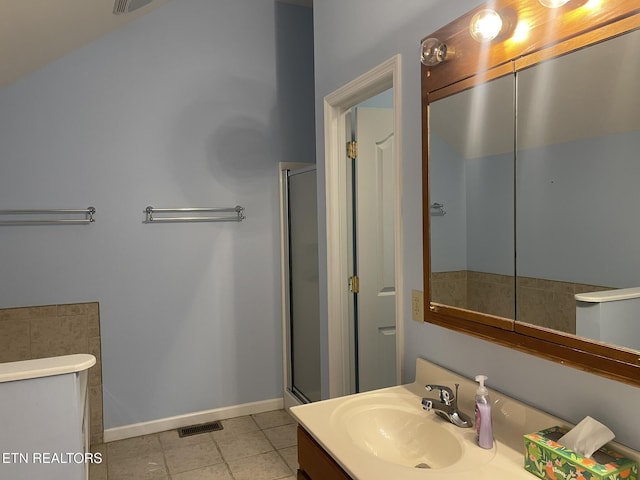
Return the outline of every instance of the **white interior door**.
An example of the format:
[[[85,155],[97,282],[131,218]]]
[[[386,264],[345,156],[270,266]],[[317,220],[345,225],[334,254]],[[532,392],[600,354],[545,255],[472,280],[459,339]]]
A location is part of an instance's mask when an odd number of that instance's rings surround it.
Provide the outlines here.
[[[357,107],[356,112],[356,138],[358,146],[355,174],[355,223],[356,267],[359,280],[359,292],[357,296],[358,391],[366,391],[396,384],[396,317],[395,252],[395,188],[393,108]]]

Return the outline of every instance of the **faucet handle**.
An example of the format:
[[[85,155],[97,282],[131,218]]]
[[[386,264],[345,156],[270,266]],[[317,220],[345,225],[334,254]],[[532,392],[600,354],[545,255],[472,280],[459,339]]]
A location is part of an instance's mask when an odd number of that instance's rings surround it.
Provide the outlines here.
[[[452,389],[446,386],[432,384],[428,384],[424,386],[427,391],[438,390],[440,391],[439,395],[442,402],[446,405],[450,405],[455,398]],[[456,389],[457,391],[457,384]]]

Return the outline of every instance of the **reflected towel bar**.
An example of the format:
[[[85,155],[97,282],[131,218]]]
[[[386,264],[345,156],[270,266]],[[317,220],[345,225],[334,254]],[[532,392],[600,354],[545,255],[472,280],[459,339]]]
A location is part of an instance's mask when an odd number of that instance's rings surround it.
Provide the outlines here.
[[[143,223],[164,223],[187,222],[228,222],[232,221],[239,222],[245,219],[244,211],[244,207],[238,206],[227,208],[202,208],[198,207],[194,208],[155,208],[149,205],[144,211],[145,215],[145,219]],[[188,216],[166,217],[154,217],[155,214],[180,213],[232,213],[235,215],[211,216]]]
[[[38,225],[61,224],[89,224],[95,222],[94,215],[97,210],[93,207],[89,207],[85,209],[32,209],[10,210],[0,210],[0,216],[16,215],[18,216],[41,215],[72,215],[83,214],[86,218],[80,219],[67,218],[47,219],[42,218],[32,219],[0,220],[0,225]]]

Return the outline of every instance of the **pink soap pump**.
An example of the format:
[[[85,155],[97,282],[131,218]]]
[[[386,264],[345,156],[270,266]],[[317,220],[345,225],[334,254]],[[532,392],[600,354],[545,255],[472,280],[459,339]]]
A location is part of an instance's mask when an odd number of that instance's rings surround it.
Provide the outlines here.
[[[481,448],[490,449],[493,447],[493,439],[491,413],[491,406],[488,391],[484,384],[488,377],[484,375],[479,375],[475,377],[475,381],[479,383],[475,398],[475,423],[477,435],[477,440],[478,444]]]

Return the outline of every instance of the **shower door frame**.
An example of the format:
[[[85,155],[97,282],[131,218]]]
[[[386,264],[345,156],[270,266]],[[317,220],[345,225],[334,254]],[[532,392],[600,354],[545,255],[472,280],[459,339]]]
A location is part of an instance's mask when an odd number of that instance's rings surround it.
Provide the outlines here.
[[[281,240],[280,244],[281,252],[281,291],[283,358],[284,406],[287,410],[292,406],[304,404],[303,400],[293,392],[292,361],[291,347],[290,314],[289,257],[289,237],[287,175],[290,171],[311,169],[316,167],[316,163],[288,162],[280,162],[278,166],[279,171],[280,213],[280,228]]]

